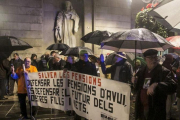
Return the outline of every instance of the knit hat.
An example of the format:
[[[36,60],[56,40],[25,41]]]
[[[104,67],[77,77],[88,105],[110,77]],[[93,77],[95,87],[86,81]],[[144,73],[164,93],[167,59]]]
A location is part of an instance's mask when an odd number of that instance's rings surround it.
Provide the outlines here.
[[[87,54],[89,53],[85,50],[81,50],[79,54],[81,56],[85,54]]]
[[[153,55],[157,55],[158,53],[158,51],[154,49],[150,49],[146,51],[143,53],[143,55],[144,57]]]

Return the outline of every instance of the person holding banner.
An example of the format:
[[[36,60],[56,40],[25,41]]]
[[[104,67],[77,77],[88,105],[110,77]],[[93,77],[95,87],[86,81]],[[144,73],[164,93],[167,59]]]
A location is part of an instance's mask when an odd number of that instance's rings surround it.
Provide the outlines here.
[[[63,59],[62,60],[60,56],[57,52],[54,56],[54,60],[53,58],[54,63],[52,64],[51,65],[50,67],[49,65],[49,70],[63,70],[66,63]]]
[[[89,63],[88,56],[89,58],[88,53],[86,50],[81,50],[79,54],[80,58],[79,61],[74,64],[75,66],[75,72],[77,72],[90,75],[97,76],[97,73],[95,64],[94,64],[90,62]],[[81,120],[81,116],[80,116],[76,114],[75,115],[74,120]]]
[[[22,113],[22,118],[19,120],[24,119],[28,119],[27,115],[26,106],[26,101],[27,91],[25,81],[25,75],[27,75],[29,73],[34,72],[38,72],[36,67],[31,65],[31,59],[28,57],[27,56],[24,60],[25,66],[25,68],[22,66],[18,68],[17,69],[15,73],[14,68],[14,66],[11,67],[12,71],[11,77],[14,79],[18,80],[18,97],[20,105],[21,115]],[[35,119],[34,116],[36,114],[36,110],[35,106],[32,106],[32,110],[31,117],[33,119]],[[30,106],[30,110],[31,112],[31,108]],[[29,103],[30,105],[30,102]]]
[[[158,63],[158,57],[157,55],[158,51],[153,49],[150,49],[143,53],[145,60],[147,64],[146,67],[143,68],[136,73],[136,77],[133,77],[132,81],[135,85],[135,90],[137,94],[136,98],[135,109],[135,120],[166,120],[166,99],[168,94],[173,94],[176,90],[177,85],[175,81],[173,80],[171,75],[171,71],[170,71]]]
[[[104,62],[104,57],[102,53],[100,56],[101,64],[101,68],[104,75],[105,74],[111,73],[111,79],[114,80],[126,83],[131,83],[131,80],[133,73],[132,65],[128,62],[127,61],[126,54],[123,52],[117,52],[116,57],[115,55],[116,62],[115,64],[108,68],[106,68]]]

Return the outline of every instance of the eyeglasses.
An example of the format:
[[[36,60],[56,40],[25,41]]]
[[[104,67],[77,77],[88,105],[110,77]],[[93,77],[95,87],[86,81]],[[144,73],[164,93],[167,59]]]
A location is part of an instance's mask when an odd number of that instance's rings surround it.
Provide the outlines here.
[[[144,57],[150,59],[151,60],[160,58],[157,56],[147,56],[149,57]]]

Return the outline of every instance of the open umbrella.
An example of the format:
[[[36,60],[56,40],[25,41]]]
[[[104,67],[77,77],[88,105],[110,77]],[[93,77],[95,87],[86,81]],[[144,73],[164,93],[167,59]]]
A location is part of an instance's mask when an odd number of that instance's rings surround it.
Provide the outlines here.
[[[17,50],[24,50],[30,48],[32,48],[32,46],[31,46],[27,43],[23,41],[18,39],[18,38],[11,36],[0,36],[0,52],[6,52],[10,51],[11,52]]]
[[[175,46],[175,47],[172,48],[175,49],[180,49],[180,36],[172,36],[165,39],[168,40],[171,44]]]
[[[68,45],[61,43],[57,43],[53,44],[46,48],[48,50],[56,50],[63,51],[68,49],[70,47]]]
[[[82,40],[86,43],[90,43],[98,45],[100,45],[102,41],[110,37],[112,33],[111,33],[107,31],[101,31],[97,30],[92,32],[91,32],[82,37],[81,40]]]
[[[135,52],[135,61],[136,59],[136,53],[142,53],[149,49],[155,49],[159,51],[162,51],[174,46],[172,44],[162,37],[144,28],[139,28],[137,29],[133,29],[126,31],[122,32],[118,32],[114,34],[108,39],[102,42],[101,45],[101,49],[104,49],[122,52]],[[136,70],[136,65],[135,68]]]
[[[180,5],[179,7],[180,3],[180,0],[163,0],[163,1],[159,3],[160,4],[148,13],[152,16],[163,25],[168,29],[174,31],[180,32]]]
[[[64,55],[67,56],[71,55],[74,56],[79,57],[79,54],[81,50],[86,50],[87,51],[89,55],[93,55],[93,54],[92,50],[86,47],[72,47],[68,49]]]
[[[159,51],[163,51],[171,47],[173,47],[173,45],[165,39],[164,38],[160,36],[155,33],[151,32],[151,31],[144,28],[139,28],[137,29],[133,29],[126,31],[122,32],[118,32],[114,34],[109,38],[101,43],[101,49],[104,49],[122,52],[129,52],[142,53],[149,49],[155,49]]]

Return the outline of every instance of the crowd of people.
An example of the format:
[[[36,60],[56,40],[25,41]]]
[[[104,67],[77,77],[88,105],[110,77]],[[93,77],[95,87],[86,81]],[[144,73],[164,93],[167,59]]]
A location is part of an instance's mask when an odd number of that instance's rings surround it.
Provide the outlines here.
[[[17,95],[19,100],[22,119],[28,118],[26,110],[26,98],[27,94],[25,82],[24,78],[24,74],[28,74],[30,72],[46,71],[61,70],[69,70],[77,72],[91,75],[96,76],[101,76],[99,73],[99,68],[101,68],[100,72],[103,74],[111,74],[111,79],[117,81],[126,83],[130,85],[132,89],[133,97],[136,96],[135,103],[135,120],[162,120],[171,119],[171,107],[175,100],[177,100],[178,106],[178,110],[180,111],[180,86],[179,88],[180,80],[180,69],[178,61],[175,60],[172,55],[169,54],[165,55],[165,60],[162,65],[159,64],[159,60],[157,55],[158,51],[150,49],[143,53],[145,64],[143,67],[140,60],[135,60],[136,68],[127,61],[126,53],[122,52],[117,52],[115,55],[115,63],[109,67],[107,67],[104,61],[104,56],[101,54],[99,58],[97,58],[96,63],[93,60],[89,60],[88,52],[85,50],[80,51],[78,60],[76,60],[74,56],[69,56],[62,58],[63,57],[53,50],[50,54],[43,54],[38,62],[37,59],[37,55],[32,53],[31,57],[27,57],[23,60],[19,57],[18,53],[14,53],[14,58],[9,61],[7,59],[3,60],[0,64],[0,100],[8,98],[3,97],[7,94],[10,96],[14,95],[14,85],[17,84],[18,88]],[[31,117],[35,118],[36,112],[36,107],[32,107]],[[79,120],[82,118],[76,114],[75,115],[74,120]],[[22,68],[24,63],[25,69]],[[180,112],[179,113],[179,120],[180,118]],[[175,93],[177,93],[175,98]]]

